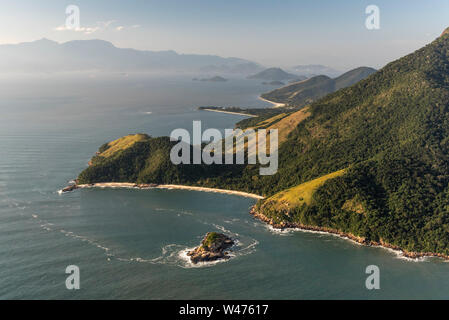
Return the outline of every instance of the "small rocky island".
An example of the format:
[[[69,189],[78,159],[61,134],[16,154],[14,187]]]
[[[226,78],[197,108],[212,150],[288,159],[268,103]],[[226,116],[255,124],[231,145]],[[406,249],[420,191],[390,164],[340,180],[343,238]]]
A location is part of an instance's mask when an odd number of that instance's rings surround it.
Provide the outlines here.
[[[199,262],[208,262],[215,261],[221,259],[229,259],[228,252],[225,251],[234,245],[234,241],[226,235],[215,232],[208,232],[202,241],[200,246],[189,252],[187,254],[190,258],[191,262],[195,264]]]

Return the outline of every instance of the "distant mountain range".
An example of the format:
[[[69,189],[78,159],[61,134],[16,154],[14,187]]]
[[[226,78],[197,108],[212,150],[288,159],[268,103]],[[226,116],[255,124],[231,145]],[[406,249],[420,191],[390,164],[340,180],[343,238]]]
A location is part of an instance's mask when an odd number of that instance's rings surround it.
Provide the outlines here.
[[[108,41],[100,40],[77,40],[60,43],[44,38],[40,40],[15,44],[8,44],[0,45],[0,72],[18,72],[22,73],[43,72],[99,71],[116,72],[134,72],[132,71],[175,73],[184,72],[198,73],[206,75],[215,74],[249,76],[249,78],[270,81],[295,80],[303,80],[309,77],[322,74],[332,77],[341,74],[337,70],[321,65],[311,65],[297,66],[290,68],[293,73],[289,73],[279,68],[272,68],[266,69],[258,63],[248,60],[234,57],[226,58],[215,55],[181,54],[172,50],[162,51],[155,51],[139,50],[128,48],[118,48]]]
[[[174,51],[145,51],[115,47],[112,43],[101,40],[78,40],[60,43],[45,38],[37,41],[16,44],[0,45],[0,72],[55,72],[78,71],[119,71],[123,72],[132,71],[181,72],[224,73],[240,74],[245,75],[257,72],[264,68],[260,65],[254,62],[238,58],[225,58],[214,55],[179,54]]]
[[[300,76],[293,74],[291,74],[286,72],[280,68],[268,68],[258,73],[251,75],[246,78],[251,79],[266,80],[275,81],[280,81],[285,80],[296,79]]]
[[[375,69],[367,67],[360,67],[349,71],[338,77],[333,79],[325,75],[319,75],[303,81],[294,83],[278,89],[269,92],[262,95],[263,98],[276,102],[284,103],[286,102],[291,105],[300,106],[304,106],[328,94],[352,85],[365,78],[376,71]]]

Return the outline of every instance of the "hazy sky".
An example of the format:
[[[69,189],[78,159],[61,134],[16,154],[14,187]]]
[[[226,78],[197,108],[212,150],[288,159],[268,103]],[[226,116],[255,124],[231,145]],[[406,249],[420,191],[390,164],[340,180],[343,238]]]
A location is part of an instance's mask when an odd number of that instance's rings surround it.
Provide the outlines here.
[[[116,46],[152,50],[174,50],[181,53],[215,54],[227,57],[232,56],[244,58],[269,66],[290,66],[300,64],[322,64],[331,66],[342,70],[363,65],[379,67],[392,60],[417,49],[436,38],[449,24],[449,0],[374,0],[370,1],[356,0],[276,0],[162,0],[158,1],[148,0],[133,1],[111,0],[85,0],[79,1],[47,0],[43,1],[29,0],[0,0],[0,43],[16,43],[36,40],[44,37],[61,42],[77,39],[102,39],[110,41]],[[80,7],[81,31],[62,30],[66,19],[65,7],[71,3]],[[365,7],[372,4],[380,7],[380,30],[368,30],[365,26]]]

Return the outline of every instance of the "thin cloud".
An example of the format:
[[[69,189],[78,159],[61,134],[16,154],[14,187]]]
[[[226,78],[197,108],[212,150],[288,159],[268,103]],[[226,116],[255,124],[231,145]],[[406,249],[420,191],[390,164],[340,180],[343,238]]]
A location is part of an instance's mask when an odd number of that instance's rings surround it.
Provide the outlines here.
[[[59,31],[68,31],[81,32],[85,34],[91,34],[98,31],[102,31],[105,30],[114,23],[117,22],[114,20],[111,20],[107,21],[100,21],[96,23],[96,26],[91,26],[75,28],[68,28],[67,25],[62,25],[55,28],[52,30]]]

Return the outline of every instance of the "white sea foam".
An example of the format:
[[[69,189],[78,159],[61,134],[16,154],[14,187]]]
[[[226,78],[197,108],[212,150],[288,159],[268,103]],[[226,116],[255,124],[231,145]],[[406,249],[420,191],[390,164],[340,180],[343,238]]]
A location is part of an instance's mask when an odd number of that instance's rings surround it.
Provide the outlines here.
[[[227,229],[223,226],[217,224],[213,224],[214,227],[219,230],[225,233],[227,233],[232,236],[236,236],[236,237],[240,235],[238,233],[234,233]]]
[[[76,234],[72,231],[57,227],[53,224],[40,218],[37,214],[32,214],[32,218],[38,222],[41,228],[49,232],[58,232],[67,237],[79,240],[102,250],[105,254],[109,262],[112,258],[124,262],[136,262],[141,263],[164,264],[172,265],[184,268],[191,268],[210,267],[220,263],[229,261],[237,257],[250,254],[254,252],[259,242],[255,239],[249,237],[241,236],[237,233],[235,233],[218,224],[212,224],[215,228],[231,236],[235,242],[228,252],[228,259],[220,259],[215,261],[205,262],[200,262],[196,264],[192,263],[187,253],[195,248],[193,248],[177,244],[170,244],[161,248],[161,256],[154,258],[130,257],[116,256],[111,249],[97,241],[82,235]]]
[[[195,264],[191,262],[190,258],[187,254],[187,253],[192,250],[196,248],[195,247],[191,248],[187,248],[178,252],[178,256],[184,263],[183,267],[186,268],[193,268],[210,267],[216,265],[216,264],[228,261],[230,259],[221,259],[213,261],[205,262],[199,262]]]
[[[337,237],[341,239],[349,241],[353,244],[360,246],[364,246],[369,247],[350,238],[334,233],[324,231],[301,229],[303,228],[287,228],[283,229],[275,228],[268,224],[264,223],[264,225],[271,233],[279,235],[290,235],[295,232],[309,233],[321,235],[326,236],[330,236]],[[385,250],[395,255],[397,259],[399,259],[411,262],[421,262],[428,261],[431,257],[427,256],[423,257],[413,258],[405,256],[403,251],[394,249],[378,245],[380,246],[370,246],[376,248],[380,248]]]
[[[160,208],[156,207],[158,208],[152,208],[154,211],[161,212],[175,213],[176,214],[179,216],[180,215],[186,215],[193,216],[193,213],[189,211],[185,210],[174,209],[164,208]]]
[[[60,229],[56,228],[54,224],[47,221],[39,218],[37,214],[32,214],[32,217],[37,220],[40,224],[40,227],[46,231],[50,231],[48,232],[55,231],[61,233],[67,237],[69,237],[80,240],[96,247],[102,250],[106,253],[107,256],[112,256],[114,255],[110,253],[110,248],[104,246],[95,240],[93,240],[84,236],[78,235],[71,231],[68,231],[64,229]]]

